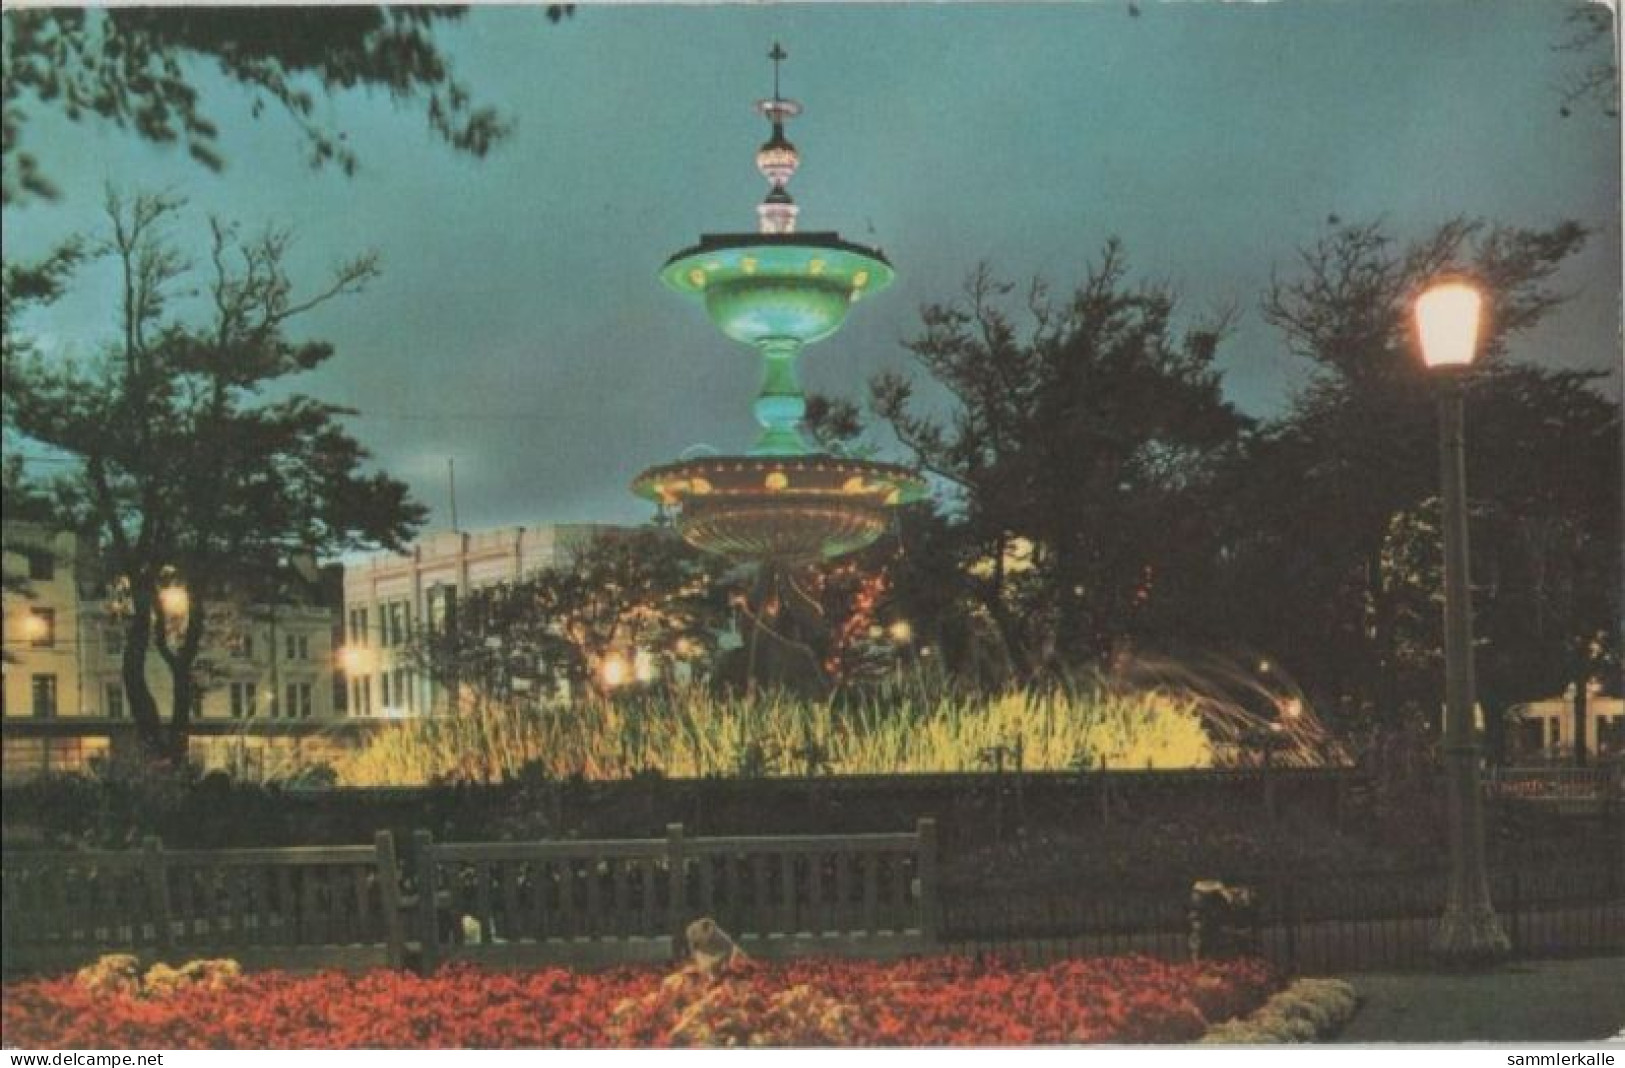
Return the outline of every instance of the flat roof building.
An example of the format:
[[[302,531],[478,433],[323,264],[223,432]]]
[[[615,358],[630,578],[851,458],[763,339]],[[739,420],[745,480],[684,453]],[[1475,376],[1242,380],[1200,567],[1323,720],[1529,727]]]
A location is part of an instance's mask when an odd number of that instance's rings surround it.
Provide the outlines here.
[[[344,654],[341,659],[350,710],[353,715],[399,717],[445,710],[446,694],[424,675],[411,651],[413,635],[425,627],[440,627],[458,599],[471,591],[525,578],[539,572],[569,566],[578,551],[595,539],[621,528],[603,524],[531,524],[499,527],[476,531],[444,531],[428,534],[401,553],[381,553],[344,566]]]

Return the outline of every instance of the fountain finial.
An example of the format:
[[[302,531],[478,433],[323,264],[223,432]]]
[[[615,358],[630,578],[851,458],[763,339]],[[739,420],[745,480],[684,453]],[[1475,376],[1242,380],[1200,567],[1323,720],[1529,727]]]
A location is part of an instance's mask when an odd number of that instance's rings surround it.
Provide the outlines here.
[[[780,91],[780,65],[789,55],[776,40],[768,56],[774,63],[774,94],[771,99],[758,101],[756,109],[772,123],[772,136],[759,149],[756,159],[758,169],[771,186],[767,196],[757,208],[759,231],[766,234],[789,234],[795,231],[798,210],[786,187],[799,166],[799,152],[784,135],[784,123],[799,114],[801,109],[797,102],[783,98]]]

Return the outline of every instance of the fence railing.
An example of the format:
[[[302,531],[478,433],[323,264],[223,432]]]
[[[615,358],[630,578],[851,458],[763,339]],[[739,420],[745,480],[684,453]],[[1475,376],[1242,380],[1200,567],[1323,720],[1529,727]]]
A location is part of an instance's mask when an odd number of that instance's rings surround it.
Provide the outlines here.
[[[1315,877],[1262,876],[1233,882],[1253,889],[1257,900],[1250,933],[1259,953],[1288,970],[1308,973],[1413,968],[1433,963],[1432,943],[1446,896],[1449,874],[1441,869],[1355,872]],[[973,900],[946,893],[940,944],[949,952],[1008,954],[1040,960],[1137,952],[1170,960],[1190,957],[1190,883],[1167,883],[1139,886],[1118,885],[1105,895],[1011,895]],[[1614,857],[1603,862],[1569,865],[1541,870],[1497,870],[1490,873],[1490,897],[1517,956],[1531,958],[1625,952],[1625,880]]]
[[[419,951],[426,967],[447,958],[506,963],[541,961],[592,962],[668,958],[684,944],[684,927],[699,916],[713,917],[748,953],[777,956],[814,952],[883,956],[926,950],[934,938],[937,911],[935,822],[926,818],[913,833],[782,837],[686,838],[681,824],[669,825],[665,838],[561,842],[435,843],[426,832],[414,836],[415,892],[406,903],[415,913]]]
[[[668,958],[685,950],[683,928],[696,917],[711,916],[752,955],[776,956],[812,953],[882,956],[928,951],[1009,953],[1042,959],[1136,953],[1181,960],[1190,954],[1190,884],[1080,886],[1063,894],[943,892],[938,882],[936,826],[924,819],[912,833],[792,837],[687,838],[675,823],[662,838],[587,841],[439,843],[420,831],[402,858],[387,831],[370,846],[194,851],[165,850],[155,838],[133,851],[7,852],[0,856],[4,965],[8,971],[73,967],[110,951],[168,960],[227,955],[257,966],[303,967],[434,966],[445,961],[599,964]],[[1259,952],[1288,969],[1310,972],[1402,968],[1426,963],[1448,882],[1444,870],[1350,872],[1318,877],[1270,875],[1234,880],[1257,891],[1253,936]],[[1532,957],[1625,952],[1625,877],[1617,855],[1542,868],[1491,871],[1491,897],[1518,955]]]
[[[112,951],[179,958],[228,954],[246,963],[300,967],[398,965],[404,955],[393,837],[381,832],[372,846],[171,851],[151,837],[136,851],[52,852],[6,852],[0,862],[0,911],[7,968],[66,966]]]
[[[1625,803],[1625,763],[1616,761],[1609,764],[1585,767],[1549,766],[1488,768],[1483,780],[1486,796],[1496,800],[1549,804],[1565,812],[1617,813]]]
[[[173,851],[152,838],[138,851],[4,852],[0,872],[5,967],[9,970],[69,967],[110,951],[175,959],[225,955],[259,966],[332,967],[415,964],[426,969],[451,959],[503,964],[556,962],[590,964],[665,959],[685,950],[684,929],[697,917],[712,916],[750,953],[773,956],[812,952],[883,956],[922,951],[934,940],[937,911],[935,823],[927,818],[912,833],[833,836],[687,839],[679,823],[658,839],[437,844],[427,832],[414,833],[410,857],[397,858],[394,838],[384,831],[368,846]]]

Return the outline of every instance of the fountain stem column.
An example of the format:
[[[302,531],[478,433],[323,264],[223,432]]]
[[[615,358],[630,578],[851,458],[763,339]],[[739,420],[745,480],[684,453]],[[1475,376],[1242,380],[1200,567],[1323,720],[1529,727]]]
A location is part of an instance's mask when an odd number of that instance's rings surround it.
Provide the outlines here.
[[[754,407],[754,414],[763,431],[751,450],[752,455],[781,456],[805,455],[809,450],[801,431],[806,405],[797,370],[797,361],[803,345],[799,339],[788,337],[764,338],[757,346],[763,357],[762,385]]]

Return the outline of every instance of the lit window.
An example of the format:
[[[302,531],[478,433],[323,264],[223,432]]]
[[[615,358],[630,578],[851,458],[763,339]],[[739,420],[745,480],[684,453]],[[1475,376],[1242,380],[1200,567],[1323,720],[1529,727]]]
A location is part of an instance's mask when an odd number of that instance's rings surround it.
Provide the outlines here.
[[[25,623],[25,631],[32,647],[37,648],[50,648],[55,646],[56,626],[56,614],[53,608],[31,608]]]

